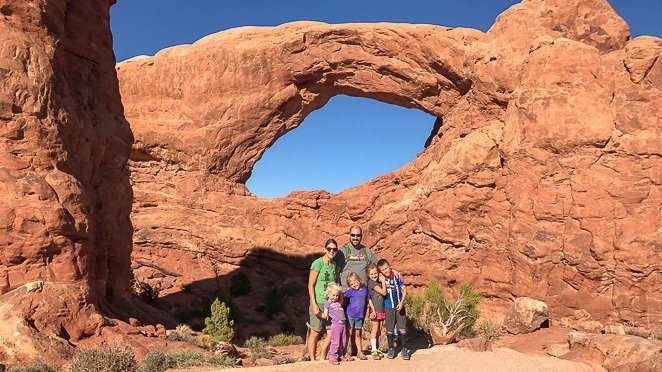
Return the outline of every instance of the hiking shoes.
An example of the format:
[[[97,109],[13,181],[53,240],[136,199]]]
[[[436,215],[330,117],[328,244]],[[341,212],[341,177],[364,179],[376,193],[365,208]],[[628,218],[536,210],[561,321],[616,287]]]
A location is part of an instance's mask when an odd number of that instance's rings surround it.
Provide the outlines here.
[[[338,360],[334,359],[329,359],[329,362],[333,365],[338,365],[340,364]]]
[[[404,360],[409,360],[410,358],[410,354],[408,349],[404,348],[401,351],[401,358]]]
[[[387,358],[390,359],[394,359],[395,357],[395,349],[391,348],[388,349]]]
[[[366,360],[368,359],[364,353],[358,353],[357,356],[358,359],[362,360]]]
[[[382,353],[378,350],[373,350],[371,354],[372,359],[375,360],[380,360],[382,357]]]

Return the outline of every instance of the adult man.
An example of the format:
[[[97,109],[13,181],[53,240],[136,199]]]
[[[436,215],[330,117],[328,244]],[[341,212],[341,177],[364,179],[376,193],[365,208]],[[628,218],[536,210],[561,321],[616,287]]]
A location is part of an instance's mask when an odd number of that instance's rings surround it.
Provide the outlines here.
[[[340,269],[340,283],[344,289],[348,288],[347,278],[351,272],[357,273],[361,278],[364,284],[367,283],[367,275],[365,271],[366,267],[370,263],[376,264],[377,258],[370,248],[368,248],[361,244],[362,236],[362,229],[358,226],[352,226],[349,231],[350,237],[350,241],[341,247],[335,257],[336,264]]]

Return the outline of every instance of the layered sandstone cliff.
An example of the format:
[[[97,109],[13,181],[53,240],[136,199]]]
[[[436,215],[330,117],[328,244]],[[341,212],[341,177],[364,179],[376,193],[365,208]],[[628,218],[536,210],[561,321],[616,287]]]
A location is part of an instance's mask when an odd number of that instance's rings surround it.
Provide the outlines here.
[[[253,299],[260,299],[259,289],[287,279],[298,280],[306,274],[304,255],[318,252],[328,237],[344,240],[349,226],[357,223],[366,229],[365,241],[381,256],[392,259],[416,286],[434,277],[451,286],[470,281],[487,296],[503,303],[517,296],[530,296],[548,302],[553,316],[563,316],[580,307],[599,319],[644,323],[662,320],[661,278],[662,232],[660,217],[662,172],[660,122],[662,115],[662,67],[660,38],[643,36],[630,40],[628,27],[604,0],[523,1],[503,13],[488,32],[428,25],[291,23],[277,27],[244,27],[210,35],[195,43],[166,49],[151,57],[139,57],[117,65],[123,104],[136,139],[129,164],[133,186],[134,267],[140,276],[166,288],[163,293],[176,298],[197,282],[223,286],[222,279],[238,270],[248,272],[258,285]],[[426,112],[439,117],[426,149],[415,161],[394,172],[336,195],[323,192],[296,192],[273,201],[252,196],[244,185],[255,163],[271,145],[337,94],[365,97]]]
[[[102,321],[99,310],[112,314],[114,306],[128,295],[132,227],[129,219],[132,197],[126,164],[133,138],[120,101],[109,24],[109,1],[69,1],[65,0],[27,1],[1,0],[0,6],[0,257],[0,337],[3,341],[0,360],[17,356],[14,352],[34,357],[46,350],[66,354],[71,344],[84,337],[94,334]],[[46,345],[34,344],[27,335],[37,335]]]

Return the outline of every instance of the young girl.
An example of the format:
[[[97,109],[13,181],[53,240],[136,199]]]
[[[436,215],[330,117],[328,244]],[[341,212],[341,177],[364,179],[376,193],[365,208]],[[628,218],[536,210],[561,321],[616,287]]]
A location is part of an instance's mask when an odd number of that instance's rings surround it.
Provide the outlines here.
[[[360,276],[356,272],[351,272],[346,280],[351,289],[345,290],[345,295],[349,300],[347,308],[347,313],[349,329],[349,334],[350,342],[356,347],[357,353],[357,357],[362,360],[366,360],[367,358],[363,352],[362,341],[361,337],[368,299],[368,292],[363,284]],[[350,348],[346,357],[351,360],[351,348]]]
[[[331,364],[337,365],[341,356],[345,354],[347,343],[347,338],[345,324],[346,319],[341,300],[342,296],[342,290],[336,283],[331,283],[327,286],[326,293],[329,299],[324,305],[324,311],[322,317],[325,319],[331,318],[330,339],[330,347],[328,357]]]
[[[371,343],[372,357],[377,360],[381,359],[383,354],[379,348],[379,341],[381,337],[383,323],[386,316],[384,302],[384,297],[386,294],[386,285],[384,280],[380,280],[380,274],[376,265],[374,264],[369,264],[366,269],[368,280],[369,297],[370,319],[372,323],[371,336]]]

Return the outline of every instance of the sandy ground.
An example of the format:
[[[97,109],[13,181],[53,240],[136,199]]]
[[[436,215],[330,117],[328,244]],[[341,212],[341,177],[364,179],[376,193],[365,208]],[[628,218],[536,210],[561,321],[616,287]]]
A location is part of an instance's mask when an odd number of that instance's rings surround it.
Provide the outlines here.
[[[413,353],[410,361],[404,361],[398,357],[392,360],[385,359],[378,361],[373,360],[345,362],[337,366],[330,365],[329,361],[304,362],[275,366],[243,368],[252,372],[265,372],[269,371],[280,372],[354,371],[369,372],[400,371],[469,371],[512,372],[516,371],[529,372],[537,371],[544,372],[568,372],[591,371],[597,370],[585,364],[562,360],[552,357],[526,355],[510,349],[501,348],[491,352],[474,352],[452,346],[440,346],[427,349],[422,349]],[[201,368],[176,371],[213,372],[220,369]]]

